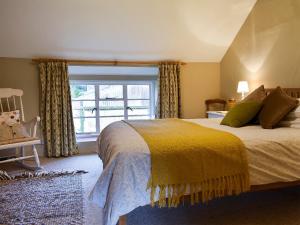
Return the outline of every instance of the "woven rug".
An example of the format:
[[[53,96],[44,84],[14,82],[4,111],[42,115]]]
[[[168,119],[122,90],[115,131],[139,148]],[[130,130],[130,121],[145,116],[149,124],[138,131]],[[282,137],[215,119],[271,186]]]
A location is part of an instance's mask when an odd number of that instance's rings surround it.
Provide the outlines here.
[[[62,172],[52,172],[26,173],[13,177],[8,176],[5,172],[0,171],[0,224],[11,225],[11,224],[18,225],[54,225],[58,224],[65,225],[79,225],[83,224],[83,196],[82,179],[81,175],[85,171],[80,171],[70,172],[66,171]]]

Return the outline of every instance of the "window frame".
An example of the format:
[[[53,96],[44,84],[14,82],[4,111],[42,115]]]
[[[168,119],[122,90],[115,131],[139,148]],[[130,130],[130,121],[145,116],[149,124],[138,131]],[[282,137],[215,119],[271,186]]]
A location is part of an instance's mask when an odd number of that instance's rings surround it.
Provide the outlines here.
[[[97,108],[95,116],[88,116],[83,118],[96,118],[96,132],[92,132],[76,133],[76,137],[81,137],[79,138],[98,136],[100,133],[100,118],[121,117],[119,116],[100,116],[99,103],[101,101],[124,101],[124,119],[128,119],[128,112],[127,108],[128,104],[128,101],[133,100],[149,100],[150,108],[150,114],[149,116],[152,120],[155,116],[155,108],[156,100],[155,96],[156,90],[156,80],[70,80],[70,85],[94,85],[95,89],[95,99],[73,100],[72,98],[71,101],[95,101],[95,108]],[[123,98],[109,99],[100,99],[99,86],[102,85],[123,85]],[[149,85],[149,99],[128,99],[127,92],[127,85]],[[73,115],[73,119],[81,118],[83,117],[74,117]],[[135,116],[129,115],[131,118]],[[138,116],[143,116],[141,115],[135,115]]]

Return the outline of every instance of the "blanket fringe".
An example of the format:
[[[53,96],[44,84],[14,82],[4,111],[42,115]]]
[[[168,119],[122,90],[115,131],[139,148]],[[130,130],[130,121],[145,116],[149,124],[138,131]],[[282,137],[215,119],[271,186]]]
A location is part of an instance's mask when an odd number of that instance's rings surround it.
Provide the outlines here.
[[[185,184],[181,184],[161,185],[151,186],[151,178],[148,183],[148,187],[151,191],[150,199],[152,208],[156,205],[160,207],[177,207],[181,203],[183,203],[184,197],[188,192],[190,196],[190,201],[191,205],[199,203],[206,203],[211,200],[215,198],[225,197],[223,196],[237,195],[243,192],[246,192],[250,190],[249,175],[242,174],[230,176],[225,176],[215,179],[208,179],[203,181],[199,183]],[[157,188],[159,189],[158,196],[158,200],[159,201],[155,202],[155,196]]]
[[[88,173],[87,171],[81,170],[68,170],[50,171],[41,171],[31,172],[25,171],[19,174],[14,176],[12,175],[10,175],[5,171],[0,170],[0,181],[8,180],[12,180],[28,178],[41,177],[56,177],[66,175],[74,175],[84,173]]]

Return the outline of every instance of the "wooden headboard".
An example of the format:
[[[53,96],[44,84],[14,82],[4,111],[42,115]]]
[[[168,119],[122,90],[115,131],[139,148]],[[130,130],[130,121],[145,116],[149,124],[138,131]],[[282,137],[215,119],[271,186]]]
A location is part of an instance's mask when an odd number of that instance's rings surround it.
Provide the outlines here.
[[[300,88],[282,88],[288,95],[294,98],[300,98]],[[274,88],[268,88],[266,89],[265,89],[268,95],[273,89],[274,91]]]

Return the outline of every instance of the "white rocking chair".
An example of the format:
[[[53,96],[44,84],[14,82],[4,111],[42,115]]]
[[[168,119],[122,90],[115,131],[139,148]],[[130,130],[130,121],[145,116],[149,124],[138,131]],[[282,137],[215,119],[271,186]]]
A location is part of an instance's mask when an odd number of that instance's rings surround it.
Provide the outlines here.
[[[24,112],[22,100],[23,90],[18,89],[4,88],[0,88],[0,107],[1,113],[7,111],[19,110],[21,115],[20,116],[21,123],[24,125],[27,131],[31,138],[24,138],[24,141],[20,140],[15,143],[4,144],[0,145],[0,152],[5,149],[20,150],[17,156],[12,158],[8,157],[8,159],[0,161],[0,164],[5,163],[17,161],[21,163],[22,166],[28,169],[32,170],[36,170],[41,169],[40,164],[39,157],[35,145],[37,144],[41,144],[41,141],[37,138],[36,134],[39,120],[40,122],[40,117],[37,117],[32,120],[28,122],[25,122]],[[30,166],[25,164],[24,159],[34,158],[36,166]],[[32,148],[33,155],[25,156],[25,147],[28,146]],[[19,107],[16,106],[19,105]]]

